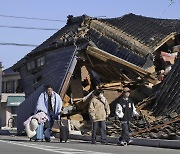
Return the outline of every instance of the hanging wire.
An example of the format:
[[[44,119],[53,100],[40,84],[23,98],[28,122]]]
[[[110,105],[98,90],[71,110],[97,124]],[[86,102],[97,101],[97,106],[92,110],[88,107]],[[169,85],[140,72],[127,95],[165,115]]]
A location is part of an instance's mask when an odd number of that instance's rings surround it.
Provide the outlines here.
[[[170,7],[175,3],[180,2],[180,1],[170,0],[170,2],[168,6],[163,12],[162,14],[165,14]]]
[[[67,21],[56,19],[51,19],[41,18],[27,17],[18,16],[4,15],[0,14],[0,17],[13,18],[27,19],[30,20],[42,20],[47,21],[60,22],[65,22]]]
[[[0,25],[1,28],[9,28],[22,29],[36,30],[47,30],[56,31],[60,29],[51,28],[47,28],[35,27],[30,27],[16,26],[4,25]]]
[[[39,45],[30,44],[26,44],[12,43],[4,43],[0,42],[0,45],[9,46],[20,46],[33,47],[37,47]]]

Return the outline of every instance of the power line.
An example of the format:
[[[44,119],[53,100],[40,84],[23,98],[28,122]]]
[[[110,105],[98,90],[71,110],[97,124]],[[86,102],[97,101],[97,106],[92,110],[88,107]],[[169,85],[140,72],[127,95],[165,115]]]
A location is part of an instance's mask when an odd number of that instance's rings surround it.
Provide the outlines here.
[[[37,30],[49,30],[56,31],[60,29],[51,28],[47,28],[35,27],[30,27],[16,26],[4,25],[0,25],[1,28],[11,28],[20,29],[24,29]]]
[[[22,19],[35,20],[42,20],[47,21],[60,22],[67,22],[63,20],[53,19],[39,18],[30,17],[16,16],[4,15],[0,14],[1,17],[12,18],[18,18]]]
[[[171,7],[173,3],[176,3],[172,0],[170,0],[170,2],[166,9],[163,11],[163,14],[165,14],[167,10]]]
[[[165,14],[169,8],[173,5],[175,4],[173,3],[179,3],[180,1],[170,0],[170,2],[166,9],[161,13],[164,14]]]
[[[12,43],[4,43],[0,42],[0,45],[11,46],[20,46],[33,47],[37,47],[39,45],[30,44],[26,44]]]

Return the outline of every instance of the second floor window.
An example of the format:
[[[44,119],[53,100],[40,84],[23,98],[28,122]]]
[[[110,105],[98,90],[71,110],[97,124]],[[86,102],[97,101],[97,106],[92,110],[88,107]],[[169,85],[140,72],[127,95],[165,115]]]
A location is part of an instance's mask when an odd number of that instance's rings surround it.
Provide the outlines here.
[[[34,69],[35,67],[35,62],[33,61],[31,61],[27,63],[27,69],[30,70]]]
[[[42,57],[38,58],[38,59],[27,62],[27,70],[32,70],[38,67],[44,66],[45,62],[45,57]]]
[[[44,65],[45,63],[45,58],[43,57],[39,58],[37,60],[37,66],[39,67]]]

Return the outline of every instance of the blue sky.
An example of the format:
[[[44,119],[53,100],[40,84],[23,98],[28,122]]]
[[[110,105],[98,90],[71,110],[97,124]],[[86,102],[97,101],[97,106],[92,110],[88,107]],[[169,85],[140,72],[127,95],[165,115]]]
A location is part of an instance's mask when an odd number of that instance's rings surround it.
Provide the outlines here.
[[[173,4],[169,6],[172,0],[32,0],[28,1],[22,0],[0,0],[0,15],[19,16],[39,18],[59,19],[60,20],[66,21],[68,15],[72,15],[77,16],[84,14],[94,17],[105,16],[108,18],[113,17],[119,17],[125,14],[132,13],[145,16],[159,18],[180,19],[180,0],[174,0]],[[21,29],[14,29],[4,28],[0,27],[0,43],[9,43],[32,44],[38,45],[40,44],[56,32],[56,31],[27,30]],[[6,69],[14,64],[32,50],[35,47],[30,47],[8,46],[0,45],[0,61],[3,65],[5,70]],[[52,28],[61,29],[67,22],[56,22],[33,20],[29,20],[13,18],[7,18],[0,16],[0,26],[4,25],[13,26],[33,27]]]

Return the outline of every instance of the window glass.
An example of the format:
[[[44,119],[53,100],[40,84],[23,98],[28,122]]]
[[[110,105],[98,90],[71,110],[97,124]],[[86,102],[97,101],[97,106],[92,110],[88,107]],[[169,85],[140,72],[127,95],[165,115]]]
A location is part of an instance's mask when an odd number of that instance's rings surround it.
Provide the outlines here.
[[[38,59],[37,60],[37,66],[39,67],[44,65],[45,63],[45,59],[46,58],[42,57]]]
[[[2,82],[2,93],[5,93],[5,89],[4,91],[5,87],[5,82]]]
[[[27,64],[27,69],[30,70],[35,68],[35,62],[33,61],[29,62]]]
[[[14,81],[10,81],[6,82],[6,92],[9,93],[14,93]]]

